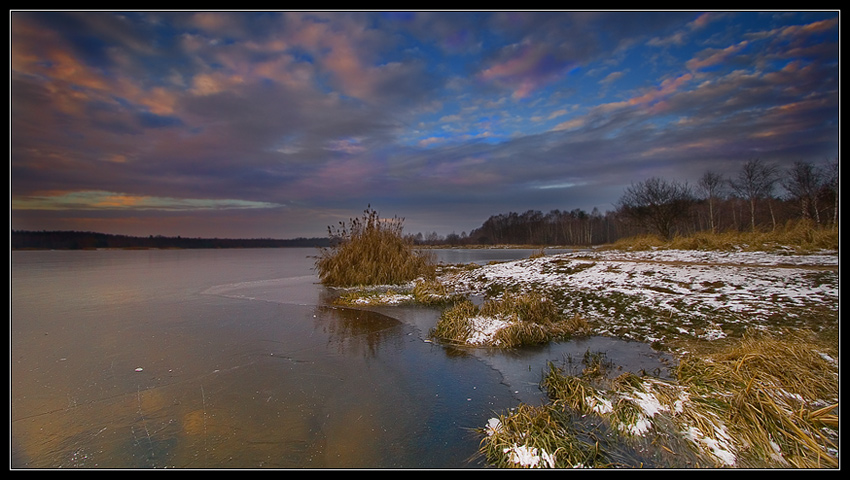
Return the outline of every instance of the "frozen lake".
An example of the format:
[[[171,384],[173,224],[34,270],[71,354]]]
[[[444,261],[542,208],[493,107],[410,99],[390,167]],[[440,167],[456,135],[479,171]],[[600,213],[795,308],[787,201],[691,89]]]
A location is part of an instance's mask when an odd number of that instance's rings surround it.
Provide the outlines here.
[[[440,313],[435,309],[390,307],[372,310],[338,309],[327,304],[333,293],[320,286],[312,269],[315,249],[250,249],[240,250],[12,251],[10,379],[11,467],[24,468],[464,468],[484,466],[476,456],[480,438],[472,431],[519,402],[536,403],[544,401],[537,385],[547,361],[582,356],[586,350],[605,351],[609,360],[635,370],[656,368],[658,355],[645,345],[598,338],[506,352],[448,350],[425,340]],[[528,257],[530,250],[437,250],[438,259],[450,263],[485,262]]]

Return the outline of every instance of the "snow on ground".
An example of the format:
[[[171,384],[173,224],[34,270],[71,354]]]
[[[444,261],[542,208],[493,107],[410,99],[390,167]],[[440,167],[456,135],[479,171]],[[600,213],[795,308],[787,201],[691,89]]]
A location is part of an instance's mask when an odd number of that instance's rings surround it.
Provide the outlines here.
[[[602,250],[568,253],[495,264],[447,275],[441,280],[457,293],[482,294],[497,292],[500,288],[541,289],[560,293],[559,301],[567,312],[579,313],[597,321],[603,331],[646,341],[654,341],[670,335],[687,335],[708,339],[723,338],[731,323],[746,323],[756,327],[769,319],[801,320],[812,307],[834,311],[837,319],[838,299],[838,254],[830,252],[812,255],[791,255],[760,252],[729,252],[666,250],[631,251]]]
[[[350,300],[351,304],[360,306],[375,305],[398,305],[413,302],[414,298],[412,294],[399,293],[389,290],[390,291],[376,293],[362,297]]]

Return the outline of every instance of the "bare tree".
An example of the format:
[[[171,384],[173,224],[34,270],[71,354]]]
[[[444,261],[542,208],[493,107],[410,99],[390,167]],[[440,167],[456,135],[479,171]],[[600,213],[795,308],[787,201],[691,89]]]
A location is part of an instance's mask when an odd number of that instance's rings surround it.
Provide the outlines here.
[[[718,173],[710,171],[706,171],[698,182],[698,187],[708,201],[709,211],[709,222],[711,231],[716,233],[715,210],[716,201],[721,197],[725,183],[723,176]]]
[[[617,205],[619,210],[625,217],[636,221],[654,230],[662,237],[666,239],[670,238],[678,221],[686,217],[689,213],[694,200],[691,190],[687,183],[670,182],[654,177],[643,182],[637,183],[627,188]]]
[[[775,166],[766,164],[761,159],[754,159],[746,162],[736,178],[731,181],[732,188],[741,196],[749,201],[751,222],[751,227],[754,232],[756,228],[755,211],[756,213],[756,205],[759,200],[771,197],[775,183],[777,182],[777,170]],[[773,222],[775,228],[775,218]]]
[[[833,194],[834,202],[833,206],[834,210],[833,215],[833,226],[837,228],[838,223],[839,205],[839,181],[840,171],[838,158],[837,156],[828,167],[826,184]]]
[[[817,203],[817,198],[819,191],[823,185],[824,174],[816,166],[809,162],[798,161],[791,167],[787,170],[787,176],[783,179],[782,184],[793,200],[799,202],[801,210],[801,216],[808,221],[813,215],[816,223],[820,223],[820,218],[819,209]]]

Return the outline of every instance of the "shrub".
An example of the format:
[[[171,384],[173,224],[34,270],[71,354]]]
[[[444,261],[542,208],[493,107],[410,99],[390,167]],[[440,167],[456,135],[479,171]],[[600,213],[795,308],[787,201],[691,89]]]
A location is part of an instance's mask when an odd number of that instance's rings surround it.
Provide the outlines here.
[[[322,283],[330,286],[347,287],[369,285],[396,285],[408,283],[418,278],[431,276],[434,272],[433,262],[430,256],[414,249],[413,244],[402,236],[403,219],[395,217],[391,219],[381,219],[377,212],[368,207],[361,218],[350,219],[347,224],[340,222],[339,228],[328,228],[332,246],[322,249],[315,265]]]

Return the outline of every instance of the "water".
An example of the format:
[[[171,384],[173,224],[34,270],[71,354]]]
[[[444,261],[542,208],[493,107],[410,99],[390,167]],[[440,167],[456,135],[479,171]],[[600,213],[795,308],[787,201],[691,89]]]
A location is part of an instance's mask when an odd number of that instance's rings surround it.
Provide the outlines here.
[[[591,339],[511,352],[449,351],[426,340],[440,312],[425,308],[342,309],[328,305],[332,293],[316,283],[311,249],[250,249],[242,250],[45,251],[12,253],[10,382],[11,460],[12,468],[464,468],[484,466],[476,454],[480,439],[472,429],[484,426],[488,418],[522,402],[543,402],[538,385],[546,361],[581,355],[587,350],[603,349],[623,363],[648,369],[657,365],[657,355],[645,346],[606,339]],[[437,251],[438,258],[454,263],[487,262],[493,251]],[[528,256],[528,251],[499,252],[499,259]]]

